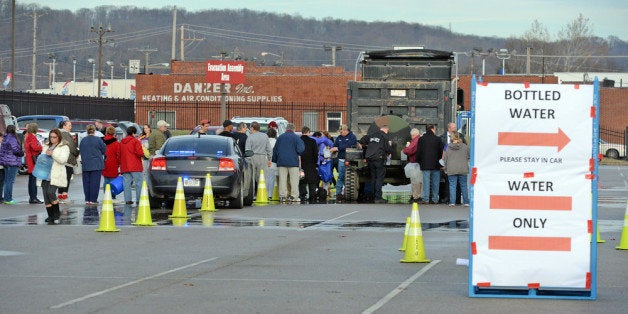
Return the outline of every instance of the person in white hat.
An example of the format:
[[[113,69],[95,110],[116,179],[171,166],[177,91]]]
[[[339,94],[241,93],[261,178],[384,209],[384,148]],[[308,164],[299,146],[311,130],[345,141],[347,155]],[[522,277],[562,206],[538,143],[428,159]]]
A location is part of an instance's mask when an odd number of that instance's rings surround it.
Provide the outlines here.
[[[166,139],[165,132],[166,134],[167,129],[170,125],[164,120],[159,120],[157,123],[157,131],[152,133],[149,139],[149,145],[148,149],[151,156],[155,155],[157,151],[161,148],[164,143]]]

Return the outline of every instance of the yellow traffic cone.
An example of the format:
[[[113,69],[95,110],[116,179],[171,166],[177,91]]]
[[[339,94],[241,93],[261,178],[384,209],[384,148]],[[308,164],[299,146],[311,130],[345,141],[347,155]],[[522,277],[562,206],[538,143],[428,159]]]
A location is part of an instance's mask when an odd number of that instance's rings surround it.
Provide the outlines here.
[[[625,213],[624,222],[624,223],[622,232],[619,246],[616,247],[616,249],[623,250],[628,250],[628,201],[627,204]]]
[[[111,193],[110,185],[107,183],[105,190],[104,198],[103,200],[103,204],[100,215],[99,228],[94,231],[101,232],[117,232],[121,230],[116,228],[114,215],[113,204]]]
[[[278,189],[278,184],[276,179],[275,181],[273,191],[272,198],[271,196],[271,201],[275,202],[279,202],[280,200]]]
[[[182,179],[180,176],[178,179],[172,215],[169,216],[169,218],[188,218],[191,217],[187,215],[186,203],[185,198],[183,187]]]
[[[178,218],[172,217],[174,218],[171,218],[173,227],[174,226],[186,226],[188,221],[188,218]]]
[[[423,240],[421,226],[418,210],[418,203],[413,203],[410,221],[410,227],[408,231],[407,241],[406,246],[405,255],[401,262],[410,263],[428,263],[431,261],[425,257],[425,254]]]
[[[268,198],[267,188],[266,186],[265,177],[263,169],[260,172],[258,183],[258,187],[256,197],[255,203],[261,205],[267,204],[269,203]]]
[[[404,251],[406,250],[407,242],[407,238],[410,226],[411,218],[412,217],[407,217],[405,227],[404,236],[401,248],[400,247],[399,251]]]
[[[597,239],[597,243],[605,243],[606,241],[601,238],[600,233],[599,225],[597,224],[596,223]]]
[[[201,208],[200,211],[216,211],[214,200],[213,192],[213,188],[212,188],[210,175],[211,174],[207,173],[206,178]]]
[[[155,226],[156,224],[152,222],[150,203],[148,196],[148,193],[146,181],[143,181],[141,190],[140,199],[138,206],[137,220],[131,225],[144,226]]]
[[[214,213],[209,211],[205,211],[201,212],[202,221],[202,225],[210,227],[214,225]]]

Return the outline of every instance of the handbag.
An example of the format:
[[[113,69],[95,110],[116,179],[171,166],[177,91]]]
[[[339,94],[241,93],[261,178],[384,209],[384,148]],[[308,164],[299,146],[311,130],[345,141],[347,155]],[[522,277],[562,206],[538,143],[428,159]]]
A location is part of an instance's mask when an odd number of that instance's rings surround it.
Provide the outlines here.
[[[54,162],[52,157],[43,153],[38,156],[33,170],[32,175],[38,179],[43,180],[50,180],[50,174],[53,163]]]
[[[409,178],[416,177],[419,175],[420,171],[420,167],[418,163],[407,163],[404,167],[404,171],[406,178]]]

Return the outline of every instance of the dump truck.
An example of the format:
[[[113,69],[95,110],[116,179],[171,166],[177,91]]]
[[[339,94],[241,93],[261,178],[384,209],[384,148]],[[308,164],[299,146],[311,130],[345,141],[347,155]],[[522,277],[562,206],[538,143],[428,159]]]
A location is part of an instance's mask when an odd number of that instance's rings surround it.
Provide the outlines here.
[[[362,136],[376,132],[383,124],[388,126],[393,152],[387,162],[384,184],[403,185],[411,183],[404,175],[404,167],[408,159],[401,151],[410,140],[410,129],[416,127],[423,133],[427,124],[437,125],[437,136],[445,131],[447,123],[455,121],[456,102],[451,100],[456,97],[456,82],[452,78],[452,70],[454,63],[454,56],[452,52],[426,49],[395,49],[365,52],[361,62],[361,80],[349,81],[347,91],[348,112],[347,119],[349,127],[359,140]],[[347,149],[345,181],[345,201],[368,201],[365,191],[366,183],[370,181],[370,175],[368,167],[363,159],[363,150],[357,148]]]

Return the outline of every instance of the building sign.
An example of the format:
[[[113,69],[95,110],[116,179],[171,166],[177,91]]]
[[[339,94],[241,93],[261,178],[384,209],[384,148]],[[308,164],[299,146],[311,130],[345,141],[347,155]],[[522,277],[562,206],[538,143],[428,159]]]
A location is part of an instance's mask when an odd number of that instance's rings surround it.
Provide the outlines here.
[[[129,62],[129,73],[132,74],[138,74],[140,71],[140,60],[138,59],[130,59]]]
[[[594,143],[597,139],[594,100],[594,85],[519,84],[477,83],[473,105],[474,121],[471,183],[472,189],[470,295],[474,295],[483,288],[498,289],[518,289],[539,291],[547,289],[590,291],[595,276],[592,271],[596,251],[592,248],[591,239],[594,210],[593,199],[596,194],[597,182],[595,176]]]
[[[245,62],[228,61],[212,60],[208,60],[206,68],[206,83],[224,83],[237,84],[244,83],[245,79],[244,70]]]

